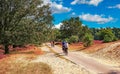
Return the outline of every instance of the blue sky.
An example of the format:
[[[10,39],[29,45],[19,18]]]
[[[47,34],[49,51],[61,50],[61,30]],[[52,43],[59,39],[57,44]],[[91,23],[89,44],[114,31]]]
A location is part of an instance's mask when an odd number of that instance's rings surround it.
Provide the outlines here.
[[[53,18],[54,16],[54,20],[53,23],[57,26],[55,27],[59,27],[60,26],[62,21],[66,19],[68,19],[72,17],[80,17],[81,22],[82,20],[83,25],[86,25],[91,28],[94,27],[94,28],[107,27],[119,27],[120,29],[120,0],[44,0],[44,4],[48,4],[48,3],[50,4],[50,8],[52,12]]]

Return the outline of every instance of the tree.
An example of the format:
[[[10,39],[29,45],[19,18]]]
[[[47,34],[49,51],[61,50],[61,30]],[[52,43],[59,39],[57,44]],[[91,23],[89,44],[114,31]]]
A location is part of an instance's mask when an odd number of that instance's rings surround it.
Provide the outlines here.
[[[62,38],[68,38],[72,36],[73,35],[77,35],[78,37],[79,31],[80,31],[82,26],[82,22],[80,21],[79,17],[73,17],[68,20],[65,20],[61,23],[64,25],[61,25],[60,29],[61,35],[62,33]]]
[[[54,40],[57,41],[61,41],[61,33],[59,29],[55,28],[54,30],[53,28],[54,34]]]
[[[79,33],[78,38],[79,36],[79,41],[83,41],[84,37],[86,33],[91,33],[91,32],[87,26],[82,26],[81,30],[79,30]]]
[[[83,45],[86,47],[90,46],[91,45],[92,45],[94,39],[91,33],[85,33],[85,35],[83,39]]]
[[[60,30],[56,28],[52,28],[50,33],[49,40],[51,41],[55,40],[56,41],[60,41],[61,37],[61,35]]]
[[[107,29],[103,29],[97,34],[99,35],[99,39],[104,41],[105,42],[111,42],[112,41],[117,40],[117,39],[114,34],[114,32],[113,34],[111,29],[109,29],[105,28]]]
[[[98,34],[100,30],[101,29],[95,28],[90,28],[91,32],[94,37],[95,40],[99,40],[99,38]]]
[[[112,28],[112,31],[119,40],[120,38],[120,28],[114,28],[116,27]]]
[[[64,20],[62,23],[64,25],[61,25],[60,30],[62,37],[62,39],[67,39],[71,44],[71,42],[75,42],[82,41],[85,45],[86,46],[90,46],[92,44],[93,38],[92,33],[91,35],[91,30],[86,26],[82,26],[82,22],[80,21],[79,17],[73,17],[68,20]]]
[[[79,38],[78,36],[72,36],[69,38],[69,42],[72,43],[78,42]]]
[[[16,45],[33,44],[39,44],[47,40],[47,35],[50,35],[50,31],[49,31],[52,27],[52,19],[53,19],[51,15],[51,12],[49,8],[49,5],[43,5],[41,0],[0,0],[0,44],[3,44],[5,47],[5,54],[9,53],[9,49],[8,46],[11,45]]]

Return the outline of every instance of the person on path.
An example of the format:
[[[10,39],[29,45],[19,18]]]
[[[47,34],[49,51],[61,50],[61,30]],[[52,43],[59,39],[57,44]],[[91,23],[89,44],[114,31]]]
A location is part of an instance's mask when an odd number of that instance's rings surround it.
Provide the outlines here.
[[[53,48],[55,44],[55,41],[53,41]]]
[[[55,43],[55,41],[51,41],[50,44],[51,42],[51,47],[54,47]]]
[[[65,52],[65,55],[68,55],[68,42],[67,41],[63,41],[62,44],[62,48],[64,54]]]

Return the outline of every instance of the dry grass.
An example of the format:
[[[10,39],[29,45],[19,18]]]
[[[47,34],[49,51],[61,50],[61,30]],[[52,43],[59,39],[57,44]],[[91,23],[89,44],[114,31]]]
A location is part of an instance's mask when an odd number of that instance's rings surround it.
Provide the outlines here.
[[[50,67],[48,67],[50,66],[46,64],[41,62],[31,62],[36,59],[38,55],[30,54],[13,54],[15,55],[11,55],[11,56],[0,60],[0,74],[49,74],[47,73],[52,74],[52,71]]]
[[[0,65],[0,74],[49,74],[47,73],[52,74],[52,70],[51,69],[47,64],[39,62],[40,63],[32,63],[28,62],[30,63],[26,62],[22,62],[21,61],[17,62],[4,62],[0,63],[1,67]]]
[[[105,43],[103,44],[95,44],[91,46],[84,49],[83,52],[88,53],[93,53],[98,51],[106,47],[107,46],[109,46]]]
[[[80,42],[79,43],[75,43],[69,44],[69,49],[71,50],[80,51],[78,50],[83,50],[84,48],[83,44]]]
[[[39,49],[36,47],[35,48],[31,48],[24,50],[26,49],[22,49],[19,51],[12,51],[9,55],[9,56],[2,59],[0,59],[0,74],[52,74],[52,71],[50,66],[44,63],[40,62],[31,62],[36,59],[38,59],[36,58],[44,53]]]
[[[33,45],[27,45],[24,47],[20,47],[12,48],[12,47],[11,45],[9,49],[10,53],[7,55],[4,54],[4,50],[2,49],[0,49],[0,59],[2,59],[8,57],[9,55],[20,54],[31,54],[40,55],[45,53],[42,51],[40,51],[42,50],[37,47]],[[0,44],[0,48],[3,48],[1,46]]]
[[[112,44],[119,43],[120,41],[120,40],[118,41],[106,43],[102,43],[101,41],[94,41],[94,44],[89,47],[86,48],[82,51],[89,54],[91,53],[91,54],[99,51],[105,48],[110,46]]]

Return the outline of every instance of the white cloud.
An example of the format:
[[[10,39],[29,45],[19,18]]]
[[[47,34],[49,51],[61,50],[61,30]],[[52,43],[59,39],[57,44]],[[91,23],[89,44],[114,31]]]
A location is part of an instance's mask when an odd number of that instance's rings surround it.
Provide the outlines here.
[[[79,4],[86,4],[90,5],[99,6],[97,5],[103,1],[104,0],[73,0],[75,1],[71,2],[72,5]]]
[[[120,4],[118,4],[114,6],[110,6],[107,8],[116,8],[120,9]]]
[[[53,13],[62,13],[71,11],[71,8],[63,7],[63,5],[55,3],[52,3],[51,5],[51,9]]]
[[[54,0],[56,3],[63,4],[63,0]]]
[[[99,24],[102,24],[107,23],[113,21],[113,18],[109,16],[110,17],[105,18],[104,15],[95,15],[87,14],[83,14],[79,16],[80,18],[80,19],[91,22],[95,22]]]
[[[50,4],[50,8],[53,14],[58,13],[63,13],[71,11],[71,8],[65,7],[62,5],[62,3],[59,4],[54,1],[53,3],[51,0],[43,0],[44,5],[49,4]],[[62,1],[61,0],[61,2],[62,2]]]
[[[56,23],[55,28],[61,29],[60,28],[60,26],[63,24],[61,23],[57,24]]]
[[[74,13],[73,11],[71,15],[76,15],[75,11]]]
[[[69,15],[67,16],[71,17],[78,17],[78,15],[74,12],[73,12]]]

